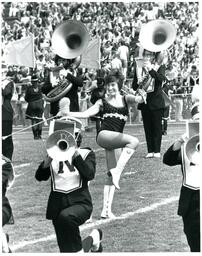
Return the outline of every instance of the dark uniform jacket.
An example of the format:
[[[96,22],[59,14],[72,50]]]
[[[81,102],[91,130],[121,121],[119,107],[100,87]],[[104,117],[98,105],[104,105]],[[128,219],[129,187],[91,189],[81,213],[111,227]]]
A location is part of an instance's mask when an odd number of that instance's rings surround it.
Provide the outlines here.
[[[69,193],[65,193],[53,191],[53,186],[49,197],[46,215],[47,219],[56,219],[61,210],[73,205],[83,205],[87,210],[92,211],[92,201],[91,196],[89,192],[88,185],[88,181],[94,179],[96,169],[96,165],[95,154],[93,151],[88,148],[90,151],[84,161],[81,155],[74,158],[72,162],[73,166],[77,169],[81,177],[82,181],[82,187]],[[48,180],[51,175],[52,178],[52,186],[53,184],[53,177],[51,173],[51,167],[43,168],[43,161],[38,168],[36,172],[35,177],[38,181]]]
[[[182,185],[180,194],[178,210],[178,215],[183,216],[185,216],[191,205],[193,206],[193,204],[198,205],[199,207],[200,197],[200,190],[194,190],[189,188]],[[165,153],[163,157],[163,163],[170,166],[181,165],[182,168],[182,160],[181,153],[181,149],[174,151],[172,150],[173,144]]]
[[[156,72],[154,69],[153,69],[149,71],[149,73],[155,80],[154,87],[154,91],[152,92],[147,93],[147,97],[146,102],[147,100],[147,107],[148,105],[149,109],[154,110],[165,108],[165,102],[163,96],[162,87],[162,83],[165,79],[165,65],[161,65]],[[139,85],[137,75],[136,68],[134,69],[135,71],[132,86],[133,90],[137,90]],[[145,105],[145,103],[142,103],[138,104],[138,109],[143,109]]]
[[[13,222],[13,220],[12,209],[10,205],[9,201],[6,195],[6,194],[8,187],[14,178],[13,168],[11,162],[11,160],[6,157],[2,155],[2,226],[3,226],[11,221],[11,217]]]
[[[13,95],[14,89],[14,85],[13,81],[7,79],[8,84],[6,85],[4,89],[2,89],[2,94],[3,98],[2,99],[3,102],[2,107],[2,121],[11,121],[13,120],[13,116],[14,112],[11,104],[11,100]]]

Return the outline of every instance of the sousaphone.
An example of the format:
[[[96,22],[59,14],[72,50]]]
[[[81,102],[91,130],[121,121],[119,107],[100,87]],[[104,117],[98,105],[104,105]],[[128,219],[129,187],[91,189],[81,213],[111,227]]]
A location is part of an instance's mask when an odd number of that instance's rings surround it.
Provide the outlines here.
[[[58,25],[54,31],[51,39],[52,49],[55,54],[61,58],[68,60],[70,64],[69,66],[73,69],[77,68],[81,64],[82,54],[84,52],[88,45],[90,38],[89,34],[86,28],[82,22],[75,20],[68,20]],[[58,85],[51,90],[47,95],[44,95],[45,100],[50,101],[48,102],[53,102],[58,100],[68,93],[72,87],[72,83],[66,79],[62,78],[58,83]]]
[[[176,30],[173,24],[170,22],[166,20],[156,19],[158,20],[153,20],[147,23],[142,25],[139,36],[139,40],[142,47],[147,50],[153,52],[160,52],[168,49],[174,42],[176,38]]]

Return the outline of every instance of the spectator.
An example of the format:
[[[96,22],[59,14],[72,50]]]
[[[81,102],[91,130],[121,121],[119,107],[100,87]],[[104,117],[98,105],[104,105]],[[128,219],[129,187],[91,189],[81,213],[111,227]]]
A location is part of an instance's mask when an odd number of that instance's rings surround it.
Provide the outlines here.
[[[122,72],[122,63],[120,59],[119,54],[118,52],[114,52],[112,55],[111,65],[111,69],[114,70],[119,70],[117,71]]]
[[[191,93],[193,89],[193,87],[197,84],[199,84],[199,72],[196,66],[194,65],[192,65],[191,68],[190,74],[188,75],[187,80],[187,84],[189,88],[189,93]]]
[[[126,46],[124,41],[122,39],[120,42],[120,47],[119,45],[117,52],[118,50],[119,57],[122,63],[122,72],[126,80],[127,75],[127,71],[129,56],[129,50],[128,46]]]

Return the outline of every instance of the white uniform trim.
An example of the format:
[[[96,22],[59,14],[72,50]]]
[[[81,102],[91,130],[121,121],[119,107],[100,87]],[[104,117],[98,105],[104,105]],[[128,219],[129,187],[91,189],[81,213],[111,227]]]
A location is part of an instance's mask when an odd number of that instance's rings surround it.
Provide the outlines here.
[[[64,193],[66,193],[66,194],[76,190],[82,187],[82,179],[78,170],[77,170],[75,166],[74,169],[76,171],[70,171],[67,165],[63,161],[63,171],[65,172],[59,173],[58,174],[59,168],[59,161],[53,159],[51,166],[51,171],[52,183],[53,191]],[[88,149],[78,149],[79,152],[84,161],[90,152],[90,150]]]
[[[185,150],[185,145],[182,145],[181,151],[182,153],[182,161],[183,179],[183,184],[184,186],[194,190],[198,190],[200,189],[201,177],[200,166],[198,165],[190,165],[190,162],[188,158],[187,157]]]
[[[129,117],[121,114],[115,113],[107,113],[103,115],[104,119],[106,117],[113,117],[117,118],[122,119],[125,121],[127,121],[128,118]]]

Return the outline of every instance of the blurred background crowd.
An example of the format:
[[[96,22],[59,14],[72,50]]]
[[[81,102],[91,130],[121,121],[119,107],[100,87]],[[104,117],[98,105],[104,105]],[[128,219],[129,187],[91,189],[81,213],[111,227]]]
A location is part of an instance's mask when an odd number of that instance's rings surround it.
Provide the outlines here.
[[[176,117],[175,112],[176,108],[171,109],[170,119],[179,120],[190,117],[186,115],[189,111],[189,96],[194,85],[199,82],[198,65],[199,67],[199,2],[130,2],[126,3],[122,2],[91,2],[85,3],[67,2],[63,3],[57,2],[22,2],[7,2],[1,3],[1,45],[2,55],[6,45],[12,41],[17,40],[32,34],[34,35],[36,66],[35,71],[31,68],[15,66],[14,65],[7,67],[7,76],[11,78],[15,84],[15,92],[12,99],[12,103],[15,111],[14,124],[19,124],[26,125],[24,114],[27,106],[24,96],[26,90],[30,85],[30,79],[33,72],[37,72],[39,83],[44,83],[47,69],[55,66],[54,58],[54,54],[51,50],[51,40],[52,34],[55,28],[60,22],[71,19],[81,20],[86,26],[91,38],[101,37],[101,71],[106,72],[115,67],[121,70],[126,79],[124,83],[129,84],[133,76],[134,61],[138,54],[137,49],[139,32],[143,24],[149,21],[161,18],[169,20],[175,25],[177,32],[176,40],[170,50],[170,56],[167,68],[169,74],[174,73],[170,78],[168,74],[170,97],[174,103],[177,98],[181,100],[183,105],[181,117]],[[80,100],[80,107],[83,108],[91,104],[90,100],[92,92],[85,89],[97,83],[97,70],[91,69],[77,68],[78,75],[82,77],[85,85],[79,92]],[[141,118],[137,110],[132,110],[130,122],[141,122]],[[49,118],[48,106],[47,102],[45,117]],[[124,60],[126,64],[125,70],[122,65]],[[88,127],[88,123],[84,126]]]

